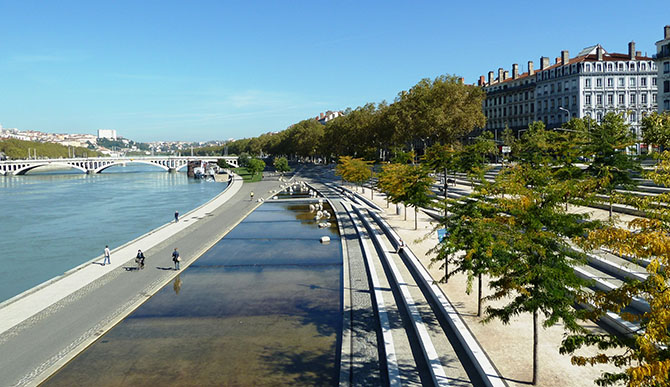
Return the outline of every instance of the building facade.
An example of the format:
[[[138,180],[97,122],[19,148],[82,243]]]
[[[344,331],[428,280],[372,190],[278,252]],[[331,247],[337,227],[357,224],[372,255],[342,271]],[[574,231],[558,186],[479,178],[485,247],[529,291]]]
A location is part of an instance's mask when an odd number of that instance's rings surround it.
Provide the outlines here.
[[[635,42],[629,42],[628,53],[608,53],[599,45],[588,47],[571,59],[567,50],[562,51],[552,65],[549,58],[541,57],[538,71],[533,71],[533,62],[528,62],[528,72],[518,75],[518,64],[512,65],[512,76],[499,68],[497,78],[493,79],[493,72],[489,72],[488,81],[481,76],[479,82],[487,94],[483,109],[487,119],[487,129],[498,133],[506,128],[512,129],[519,135],[533,121],[543,121],[548,128],[555,128],[572,118],[590,117],[600,122],[606,112],[624,113],[627,122],[639,138],[641,118],[657,109],[657,69],[654,60],[635,50]]]
[[[97,137],[100,138],[105,138],[113,140],[117,140],[117,135],[116,130],[108,129],[98,129],[97,133]]]
[[[670,25],[666,25],[664,28],[664,39],[656,42],[657,52],[655,56],[656,63],[658,70],[657,78],[658,78],[658,112],[670,111]]]

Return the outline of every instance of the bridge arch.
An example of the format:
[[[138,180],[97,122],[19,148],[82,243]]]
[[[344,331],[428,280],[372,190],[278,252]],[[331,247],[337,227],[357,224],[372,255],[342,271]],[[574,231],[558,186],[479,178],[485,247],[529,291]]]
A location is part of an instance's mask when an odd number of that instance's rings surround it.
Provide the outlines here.
[[[45,166],[61,166],[69,168],[78,170],[86,174],[86,169],[79,166],[64,162],[44,162],[46,163],[28,164],[12,172],[8,171],[7,173],[12,173],[15,175],[24,175],[28,172],[34,169]]]
[[[99,173],[108,168],[119,165],[123,165],[131,163],[136,163],[149,165],[153,166],[158,167],[166,171],[169,171],[169,167],[165,166],[153,161],[141,160],[136,160],[134,159],[132,160],[115,161],[107,164],[103,164],[103,165],[94,169],[94,173]]]

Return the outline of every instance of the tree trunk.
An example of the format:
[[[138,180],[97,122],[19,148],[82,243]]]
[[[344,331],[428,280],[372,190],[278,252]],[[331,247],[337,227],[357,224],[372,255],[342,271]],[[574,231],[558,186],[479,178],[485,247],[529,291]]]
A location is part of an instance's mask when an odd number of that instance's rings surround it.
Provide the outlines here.
[[[418,207],[415,206],[414,208],[415,216],[415,230],[419,229],[418,228]]]
[[[386,195],[386,207],[388,210],[389,206],[389,202],[388,195]]]
[[[407,218],[407,207],[404,203],[403,205],[404,211],[404,219],[406,222]]]
[[[478,302],[477,317],[481,317],[482,301],[482,273],[478,274]]]
[[[538,378],[538,311],[534,309],[533,314],[533,371],[532,384],[537,386]]]
[[[444,202],[445,204],[444,215],[446,219],[448,213],[446,204],[447,196],[448,185],[447,180],[447,169],[445,166],[444,171]]]
[[[609,217],[610,221],[612,219],[613,211],[613,203],[612,194],[610,191],[609,200]]]

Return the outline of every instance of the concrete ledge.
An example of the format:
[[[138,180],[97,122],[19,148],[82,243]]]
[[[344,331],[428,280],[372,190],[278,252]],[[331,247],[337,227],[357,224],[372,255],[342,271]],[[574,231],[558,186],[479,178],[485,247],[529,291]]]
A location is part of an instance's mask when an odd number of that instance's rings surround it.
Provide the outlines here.
[[[485,385],[489,387],[498,387],[507,386],[507,384],[497,370],[477,340],[472,334],[463,320],[441,289],[435,284],[433,279],[425,268],[413,253],[408,248],[404,248],[402,252],[411,264],[414,271],[418,276],[423,285],[429,292],[428,296],[432,297],[439,310],[448,322],[452,329]],[[371,215],[384,231],[397,248],[399,237],[396,232],[382,219],[380,215],[371,211]]]

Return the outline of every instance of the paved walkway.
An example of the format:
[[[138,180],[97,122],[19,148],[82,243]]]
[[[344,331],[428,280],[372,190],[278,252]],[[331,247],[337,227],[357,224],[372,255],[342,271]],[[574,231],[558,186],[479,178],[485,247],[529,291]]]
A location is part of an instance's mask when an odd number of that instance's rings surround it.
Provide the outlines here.
[[[234,181],[228,189],[207,204],[182,216],[178,223],[170,223],[112,251],[111,265],[101,266],[102,257],[74,269],[64,275],[12,299],[0,305],[0,369],[0,385],[35,385],[60,367],[128,314],[178,274],[171,260],[171,252],[178,247],[182,258],[182,270],[220,239],[261,203],[249,200],[249,192],[253,190],[256,198],[272,196],[269,191],[278,188],[281,183],[274,179],[256,183],[242,185],[241,179]],[[142,249],[146,255],[145,270],[135,270],[134,257],[138,249]]]

